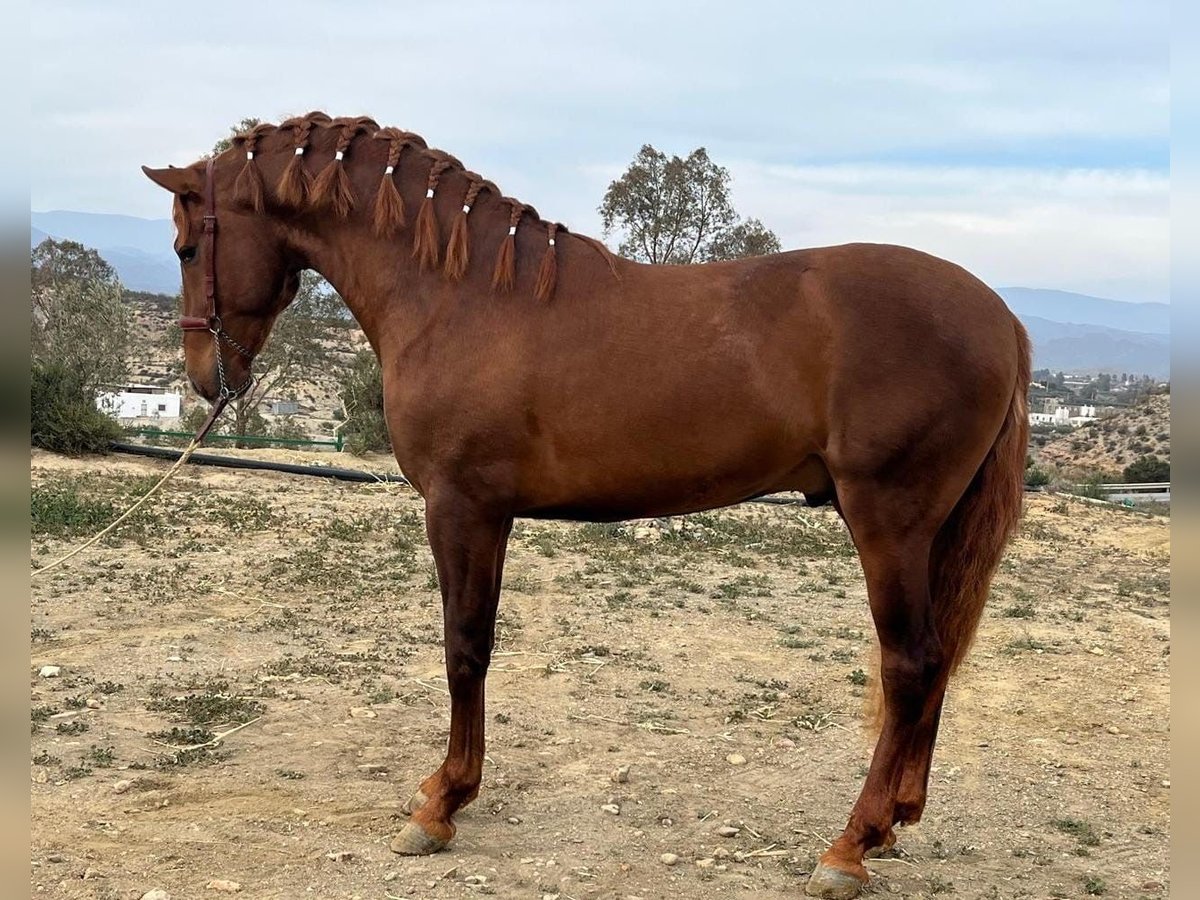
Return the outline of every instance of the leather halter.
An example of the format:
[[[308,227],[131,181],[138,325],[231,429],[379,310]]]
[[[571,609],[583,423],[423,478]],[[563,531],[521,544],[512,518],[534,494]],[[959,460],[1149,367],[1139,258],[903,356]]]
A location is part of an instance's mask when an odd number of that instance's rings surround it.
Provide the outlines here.
[[[210,157],[206,163],[203,197],[204,204],[202,242],[201,252],[204,264],[205,315],[201,317],[183,315],[179,321],[180,328],[185,331],[211,330],[215,327],[220,329],[220,320],[217,314],[216,301],[215,239],[217,225],[215,193],[214,158]]]
[[[217,224],[215,189],[214,158],[210,157],[206,163],[203,193],[203,216],[201,253],[204,267],[203,277],[205,305],[204,316],[181,315],[178,324],[182,331],[208,331],[213,335],[215,359],[219,384],[218,398],[211,405],[210,413],[194,438],[195,443],[202,441],[228,403],[246,393],[255,382],[252,372],[241,386],[231,389],[226,382],[222,345],[227,344],[252,363],[253,355],[224,330],[217,308],[215,253]]]

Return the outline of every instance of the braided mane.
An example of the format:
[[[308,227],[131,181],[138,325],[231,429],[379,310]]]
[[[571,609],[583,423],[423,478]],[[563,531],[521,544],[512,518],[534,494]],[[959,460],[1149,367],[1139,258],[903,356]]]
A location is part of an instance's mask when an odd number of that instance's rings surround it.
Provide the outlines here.
[[[466,169],[456,157],[429,146],[417,133],[381,126],[367,116],[335,118],[316,111],[275,124],[262,123],[234,137],[232,146],[245,154],[245,162],[234,183],[234,198],[258,213],[265,209],[268,197],[281,207],[296,211],[330,210],[337,218],[347,218],[358,201],[345,166],[356,137],[369,134],[373,140],[388,142],[386,161],[375,196],[371,220],[374,232],[381,238],[396,237],[409,227],[405,207],[395,179],[402,156],[409,152],[430,163],[425,193],[413,224],[412,253],[422,270],[436,270],[440,262],[444,276],[453,281],[463,278],[469,264],[469,215],[479,195],[486,190],[509,208],[508,231],[501,242],[490,281],[496,292],[511,292],[516,282],[516,232],[527,217],[546,232],[546,246],[536,277],[534,292],[540,302],[551,299],[557,282],[557,242],[564,233],[581,241],[603,257],[613,275],[617,276],[613,254],[601,242],[587,236],[570,234],[562,224],[543,221],[533,207],[503,195],[493,183]],[[466,183],[460,211],[454,216],[443,262],[434,199],[445,172],[461,173]],[[281,132],[291,133],[292,155],[270,195],[257,162],[258,148],[263,137]],[[334,156],[314,178],[303,162],[315,134],[335,132]]]

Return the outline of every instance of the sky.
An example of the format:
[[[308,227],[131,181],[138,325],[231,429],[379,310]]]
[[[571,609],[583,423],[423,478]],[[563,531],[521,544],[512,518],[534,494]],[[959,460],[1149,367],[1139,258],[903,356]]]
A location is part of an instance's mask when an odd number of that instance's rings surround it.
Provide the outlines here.
[[[1170,4],[1087,1],[986,3],[745,2],[741,3],[333,2],[159,4],[46,1],[31,5],[31,207],[168,217],[169,199],[141,175],[139,166],[192,163],[244,115],[273,120],[319,107],[334,115],[365,115],[412,130],[572,230],[601,235],[597,204],[643,143],[681,155],[701,145],[731,173],[734,206],[776,231],[785,249],[863,240],[907,244],[959,262],[992,285],[1065,289],[1133,301],[1169,301]]]

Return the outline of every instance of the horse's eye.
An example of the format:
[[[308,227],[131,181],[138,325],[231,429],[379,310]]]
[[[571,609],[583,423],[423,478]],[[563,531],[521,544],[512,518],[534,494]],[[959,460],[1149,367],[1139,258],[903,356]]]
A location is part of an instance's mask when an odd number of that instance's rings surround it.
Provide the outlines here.
[[[179,258],[183,263],[190,263],[195,259],[197,251],[196,246],[183,246],[176,251]]]

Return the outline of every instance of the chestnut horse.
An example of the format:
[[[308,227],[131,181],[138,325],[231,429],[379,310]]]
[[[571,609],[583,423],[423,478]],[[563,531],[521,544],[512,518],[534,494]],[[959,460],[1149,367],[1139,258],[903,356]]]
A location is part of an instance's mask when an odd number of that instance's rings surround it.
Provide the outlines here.
[[[806,888],[812,896],[851,897],[867,882],[864,853],[894,843],[893,826],[921,819],[944,693],[978,626],[993,571],[1020,516],[1031,355],[1025,330],[993,291],[957,265],[898,245],[852,244],[689,266],[645,265],[614,257],[598,241],[567,233],[410,132],[315,113],[245,132],[211,163],[144,171],[173,195],[184,288],[186,369],[195,391],[217,404],[249,380],[251,363],[308,267],[327,278],[347,303],[381,361],[388,426],[397,461],[426,504],[426,525],[441,588],[452,723],[445,761],[418,786],[392,850],[421,855],[444,848],[455,834],[454,813],[478,795],[484,751],[484,696],[507,541],[516,516],[598,521],[685,514],[780,491],[802,491],[810,504],[832,503],[844,520],[860,555],[881,651],[882,715],[871,766],[843,833],[823,855]],[[205,237],[205,206],[220,228]]]

